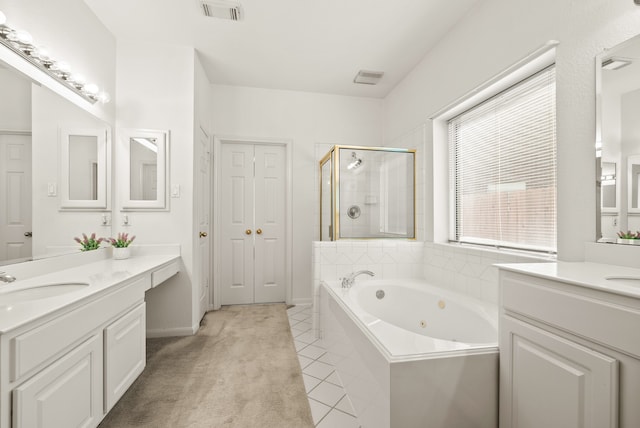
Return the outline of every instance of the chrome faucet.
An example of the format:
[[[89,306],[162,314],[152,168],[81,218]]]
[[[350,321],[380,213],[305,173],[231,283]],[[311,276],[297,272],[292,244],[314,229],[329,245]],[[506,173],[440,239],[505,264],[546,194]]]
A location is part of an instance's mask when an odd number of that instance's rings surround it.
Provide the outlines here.
[[[0,281],[8,283],[12,282],[16,280],[16,278],[4,272],[0,272]]]
[[[362,270],[360,271],[351,273],[347,277],[343,278],[341,278],[341,284],[342,288],[349,288],[354,284],[355,280],[356,277],[362,274],[366,274],[372,277],[376,275],[371,271],[367,270]]]

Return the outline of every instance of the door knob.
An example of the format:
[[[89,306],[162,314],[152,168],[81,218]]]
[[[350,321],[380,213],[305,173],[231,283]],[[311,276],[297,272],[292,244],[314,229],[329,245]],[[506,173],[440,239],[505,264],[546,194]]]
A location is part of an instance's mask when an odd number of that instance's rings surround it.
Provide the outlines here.
[[[30,232],[25,232],[24,235],[26,237],[30,237],[34,236],[32,234],[32,232],[28,231]]]
[[[249,229],[248,229],[245,231],[246,235],[251,235],[252,231]]]
[[[261,230],[260,228],[256,230],[256,232],[258,235],[262,234],[262,228]]]
[[[199,237],[206,237],[209,235],[205,232],[200,232],[199,235]]]

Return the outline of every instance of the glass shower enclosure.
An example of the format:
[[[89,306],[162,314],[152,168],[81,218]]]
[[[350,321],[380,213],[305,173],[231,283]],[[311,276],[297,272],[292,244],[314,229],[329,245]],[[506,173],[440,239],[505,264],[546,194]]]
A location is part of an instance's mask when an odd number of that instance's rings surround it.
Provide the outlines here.
[[[383,147],[349,146],[336,145],[320,160],[320,241],[330,241],[341,239],[375,239],[388,238],[415,239],[415,150]]]

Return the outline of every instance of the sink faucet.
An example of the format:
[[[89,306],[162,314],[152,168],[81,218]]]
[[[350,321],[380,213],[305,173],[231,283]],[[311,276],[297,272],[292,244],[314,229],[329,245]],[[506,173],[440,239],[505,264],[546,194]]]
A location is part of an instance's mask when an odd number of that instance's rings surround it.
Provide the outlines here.
[[[0,281],[8,283],[12,282],[16,280],[16,278],[4,272],[0,272]]]
[[[343,278],[341,278],[341,284],[342,288],[349,288],[354,284],[355,280],[356,277],[362,274],[366,274],[372,277],[376,275],[371,271],[367,270],[362,270],[360,271],[351,273],[347,277]]]

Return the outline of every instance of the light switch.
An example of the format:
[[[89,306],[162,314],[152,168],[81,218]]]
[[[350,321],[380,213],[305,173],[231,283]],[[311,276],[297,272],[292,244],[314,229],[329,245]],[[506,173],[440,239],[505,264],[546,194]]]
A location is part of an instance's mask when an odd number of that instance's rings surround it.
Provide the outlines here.
[[[179,198],[180,196],[180,185],[178,184],[176,184],[171,186],[171,197],[174,198]]]
[[[57,196],[57,184],[54,182],[47,184],[47,196],[49,197],[53,197]]]
[[[110,226],[111,224],[111,216],[108,214],[102,214],[101,217],[101,224],[104,226]]]
[[[129,217],[126,213],[122,218],[122,225],[125,226],[130,226],[131,224]]]

